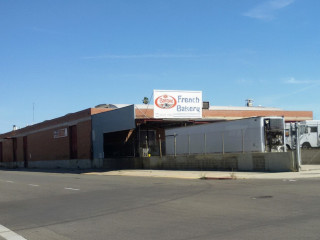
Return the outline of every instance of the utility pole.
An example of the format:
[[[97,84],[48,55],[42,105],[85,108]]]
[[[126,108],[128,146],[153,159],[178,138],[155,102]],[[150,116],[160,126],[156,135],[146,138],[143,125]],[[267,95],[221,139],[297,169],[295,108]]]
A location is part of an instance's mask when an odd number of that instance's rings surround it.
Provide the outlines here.
[[[34,123],[34,117],[35,107],[35,103],[33,101],[33,117],[32,126]]]
[[[296,137],[296,146],[295,153],[296,165],[296,169],[299,173],[301,166],[301,157],[300,140],[300,127],[301,125],[299,123],[295,123]]]

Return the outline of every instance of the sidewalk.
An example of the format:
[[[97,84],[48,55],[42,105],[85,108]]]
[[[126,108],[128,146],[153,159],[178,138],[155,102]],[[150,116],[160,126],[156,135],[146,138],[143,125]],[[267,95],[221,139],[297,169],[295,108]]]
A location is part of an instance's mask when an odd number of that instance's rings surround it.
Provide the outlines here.
[[[116,176],[124,176],[147,177],[172,178],[189,179],[204,179],[213,180],[252,179],[290,179],[313,178],[320,178],[320,165],[302,165],[301,171],[297,172],[242,172],[220,171],[191,171],[169,170],[119,170],[103,172],[90,172],[85,174],[95,175]]]

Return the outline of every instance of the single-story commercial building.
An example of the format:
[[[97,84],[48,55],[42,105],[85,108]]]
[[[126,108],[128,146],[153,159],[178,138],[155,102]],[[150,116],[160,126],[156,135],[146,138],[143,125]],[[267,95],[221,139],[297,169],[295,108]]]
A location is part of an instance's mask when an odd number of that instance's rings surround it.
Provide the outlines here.
[[[168,128],[213,122],[261,116],[283,116],[286,122],[313,120],[313,111],[287,111],[276,108],[245,106],[247,107],[229,107],[207,106],[202,109],[202,118],[193,119],[168,119],[154,118],[154,110],[153,105],[102,104],[95,107],[68,114],[64,116],[8,132],[0,135],[0,167],[57,168],[91,168],[112,167],[106,159],[115,159],[125,157],[135,158],[144,156],[143,149],[149,149],[148,154],[154,156],[165,155],[165,142],[164,130]]]

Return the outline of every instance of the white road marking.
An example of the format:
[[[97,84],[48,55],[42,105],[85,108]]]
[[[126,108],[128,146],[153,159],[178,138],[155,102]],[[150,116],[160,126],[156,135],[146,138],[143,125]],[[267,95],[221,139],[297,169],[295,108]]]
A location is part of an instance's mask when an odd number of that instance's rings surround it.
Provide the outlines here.
[[[38,187],[39,187],[39,185],[33,184],[28,184],[29,186]]]
[[[72,190],[77,191],[81,189],[69,188],[65,188],[67,187],[63,188],[67,190]]]
[[[9,180],[5,181],[9,183],[15,183],[12,181],[7,181]]]
[[[8,240],[28,240],[26,239],[14,232],[0,224],[0,236],[5,239]]]

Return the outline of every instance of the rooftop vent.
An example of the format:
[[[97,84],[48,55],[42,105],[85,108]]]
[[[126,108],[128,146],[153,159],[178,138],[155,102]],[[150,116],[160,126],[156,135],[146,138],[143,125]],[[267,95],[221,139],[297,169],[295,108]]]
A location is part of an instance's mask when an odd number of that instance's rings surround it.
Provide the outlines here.
[[[248,107],[252,107],[253,105],[253,101],[254,103],[253,99],[246,99],[246,106]]]
[[[110,108],[114,109],[118,107],[112,104],[100,104],[96,106],[94,107],[97,108]]]
[[[202,107],[202,109],[209,109],[209,105],[210,106],[208,101],[204,101]]]

